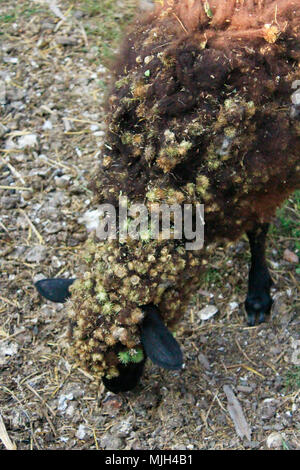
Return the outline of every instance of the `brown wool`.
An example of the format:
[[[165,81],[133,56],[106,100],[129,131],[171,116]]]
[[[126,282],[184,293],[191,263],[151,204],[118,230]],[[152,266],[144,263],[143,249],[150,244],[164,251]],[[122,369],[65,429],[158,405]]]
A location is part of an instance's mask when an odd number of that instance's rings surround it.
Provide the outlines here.
[[[300,0],[163,0],[149,16],[137,18],[113,67],[115,76],[107,106],[107,127],[105,149],[98,172],[90,178],[96,204],[111,203],[117,207],[120,194],[127,196],[130,203],[144,202],[150,210],[156,203],[179,204],[205,203],[205,246],[222,239],[235,240],[258,221],[267,223],[273,216],[276,209],[300,184],[300,108],[291,100],[300,76]],[[82,274],[72,287],[73,354],[82,367],[97,375],[116,376],[119,353],[138,346],[140,342],[140,324],[143,318],[142,306],[151,303],[157,305],[166,324],[171,326],[181,318],[201,281],[200,274],[207,263],[204,250],[188,251],[185,246],[187,240],[153,240],[149,238],[121,243],[117,240],[101,241],[91,235],[82,254]]]

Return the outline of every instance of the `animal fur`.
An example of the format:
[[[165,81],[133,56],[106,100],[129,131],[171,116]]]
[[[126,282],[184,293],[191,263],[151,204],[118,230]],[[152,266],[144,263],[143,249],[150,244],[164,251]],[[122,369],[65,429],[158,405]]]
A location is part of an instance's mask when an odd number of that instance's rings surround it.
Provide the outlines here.
[[[300,76],[300,5],[299,0],[180,0],[164,0],[158,5],[155,11],[135,21],[114,66],[115,77],[107,104],[107,134],[99,170],[92,180],[96,204],[111,203],[117,208],[119,195],[127,196],[130,203],[144,202],[150,210],[153,203],[205,204],[205,246],[220,240],[235,240],[257,223],[270,221],[276,209],[300,184],[300,107],[291,100]],[[173,324],[183,315],[191,296],[201,281],[200,276],[204,261],[204,251],[188,251],[184,249],[185,240],[128,240],[125,245],[116,241],[99,241],[92,236],[87,243],[83,259],[82,275],[72,287],[73,352],[81,365],[96,374],[113,377],[118,374],[117,366],[125,350],[134,358],[140,346],[139,326],[143,318],[142,306],[152,303],[158,305],[165,323]]]

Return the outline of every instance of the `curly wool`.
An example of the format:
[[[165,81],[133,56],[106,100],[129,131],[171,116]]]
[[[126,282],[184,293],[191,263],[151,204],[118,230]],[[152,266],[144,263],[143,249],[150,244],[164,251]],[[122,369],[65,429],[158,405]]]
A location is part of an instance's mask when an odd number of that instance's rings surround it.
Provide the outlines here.
[[[96,203],[110,203],[117,207],[120,194],[127,196],[130,203],[143,202],[150,211],[154,203],[183,204],[205,203],[205,245],[221,239],[235,240],[258,221],[269,221],[276,209],[300,184],[300,139],[299,110],[291,101],[295,81],[300,79],[300,7],[298,2],[263,1],[228,2],[229,7],[220,14],[220,3],[212,2],[209,13],[200,0],[185,0],[181,2],[169,0],[146,19],[137,20],[115,65],[115,80],[107,105],[107,134],[100,168],[92,183]],[[133,361],[141,347],[139,329],[143,316],[142,306],[152,303],[159,307],[165,324],[173,324],[183,315],[192,295],[199,284],[204,257],[203,251],[186,251],[185,240],[156,240],[98,241],[94,235],[88,240],[83,257],[83,275],[72,286],[73,353],[81,366],[96,374],[112,377],[118,375],[117,366],[127,350]],[[276,4],[276,23],[271,19]],[[244,18],[239,29],[237,18]],[[191,13],[197,6],[198,16]],[[247,10],[251,17],[251,21],[247,21]]]
[[[100,375],[105,371],[109,377],[117,376],[117,365],[122,351],[130,350],[133,354],[141,348],[139,325],[143,318],[142,306],[151,303],[158,305],[163,313],[165,322],[172,325],[182,316],[192,293],[199,282],[199,272],[200,260],[180,246],[176,246],[165,241],[161,243],[153,240],[148,243],[140,242],[121,244],[117,241],[97,243],[89,239],[84,256],[86,263],[83,277],[77,280],[70,289],[72,293],[73,350],[82,367]]]

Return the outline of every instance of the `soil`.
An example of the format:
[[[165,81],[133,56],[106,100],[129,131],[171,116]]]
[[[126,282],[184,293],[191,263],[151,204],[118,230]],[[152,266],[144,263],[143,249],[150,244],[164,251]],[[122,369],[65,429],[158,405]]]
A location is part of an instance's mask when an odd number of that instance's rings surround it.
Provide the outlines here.
[[[163,371],[149,361],[141,383],[135,391],[117,395],[108,392],[92,376],[75,366],[66,352],[68,321],[64,305],[47,302],[39,297],[33,285],[35,281],[44,277],[71,277],[75,274],[77,256],[87,236],[85,228],[79,221],[84,212],[92,209],[92,195],[88,188],[88,176],[96,167],[103,143],[104,121],[103,101],[109,76],[105,54],[107,47],[116,48],[116,38],[112,33],[103,45],[100,25],[113,32],[129,19],[128,10],[134,3],[128,0],[116,2],[120,12],[108,15],[109,2],[105,0],[105,13],[88,9],[96,3],[90,0],[78,2],[11,1],[0,4],[1,33],[0,38],[0,258],[0,410],[3,422],[0,448],[35,449],[163,449],[186,450],[209,449],[300,449],[300,390],[299,249],[293,228],[300,222],[299,197],[292,197],[276,219],[269,237],[268,260],[275,285],[272,291],[274,302],[270,319],[260,326],[248,327],[244,310],[250,254],[247,239],[212,250],[203,284],[178,327],[176,336],[184,353],[185,366],[181,372]],[[233,404],[229,397],[228,390],[234,394]],[[203,311],[208,305],[217,307]],[[294,224],[285,224],[288,217]]]

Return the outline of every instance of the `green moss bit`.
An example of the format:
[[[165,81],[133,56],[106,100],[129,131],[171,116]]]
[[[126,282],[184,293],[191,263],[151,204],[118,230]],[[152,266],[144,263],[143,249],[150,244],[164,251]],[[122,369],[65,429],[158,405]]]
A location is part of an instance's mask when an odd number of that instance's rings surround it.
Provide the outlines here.
[[[110,367],[107,374],[106,375],[107,379],[112,379],[119,376],[119,372],[116,367],[112,366],[113,367]]]
[[[184,140],[179,144],[175,143],[162,148],[159,154],[157,161],[158,166],[162,168],[165,173],[169,172],[173,168],[179,163],[183,161],[188,151],[192,147],[192,143]]]
[[[212,18],[213,16],[213,14],[210,6],[208,1],[205,1],[204,6],[204,10],[208,18]]]
[[[114,313],[113,306],[114,305],[110,302],[106,302],[102,307],[102,313],[105,315],[109,315],[113,313]]]
[[[126,76],[125,76],[120,79],[119,80],[115,82],[115,86],[117,89],[121,89],[124,86],[128,85],[131,79],[130,75]]]
[[[152,236],[151,228],[150,228],[147,230],[141,231],[140,234],[140,239],[145,243],[149,242],[151,240]],[[141,271],[142,272],[145,270]]]
[[[120,351],[118,354],[119,361],[123,364],[129,364],[130,362],[137,363],[141,362],[144,358],[144,355],[142,349],[138,348],[136,349],[131,349],[123,351]]]
[[[101,286],[96,286],[96,289],[95,289],[97,293],[96,295],[96,299],[101,303],[106,301],[107,299],[107,293],[103,287]]]
[[[193,136],[200,136],[204,134],[206,129],[205,128],[201,122],[199,122],[198,118],[190,122],[187,127],[187,131],[188,135]],[[199,118],[200,120],[201,118],[201,117]]]
[[[169,69],[175,65],[176,61],[176,59],[172,56],[165,52],[159,52],[157,55],[158,59],[159,58],[163,65],[165,69]]]
[[[218,152],[217,148],[215,148],[215,144],[213,142],[209,145],[206,156],[207,163],[207,167],[210,171],[217,170],[220,166],[222,162],[222,161]]]
[[[198,175],[196,181],[196,192],[202,196],[205,195],[210,184],[208,177],[204,175]]]

